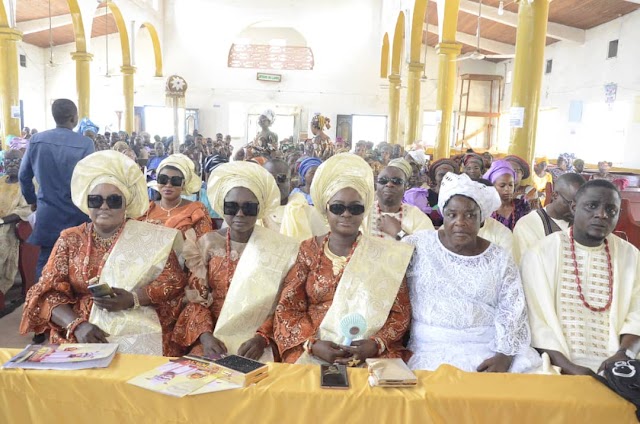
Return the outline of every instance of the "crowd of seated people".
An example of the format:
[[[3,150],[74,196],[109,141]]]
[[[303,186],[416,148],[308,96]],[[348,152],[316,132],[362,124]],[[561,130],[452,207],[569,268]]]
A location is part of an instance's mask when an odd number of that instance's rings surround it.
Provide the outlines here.
[[[28,292],[20,328],[21,333],[47,333],[51,342],[120,343],[122,351],[173,356],[190,353],[206,356],[231,353],[265,361],[292,363],[339,363],[360,367],[368,357],[403,358],[412,369],[432,370],[446,363],[466,371],[493,372],[591,374],[610,362],[636,356],[640,351],[640,255],[635,247],[612,234],[620,213],[621,193],[606,177],[586,182],[578,173],[564,172],[556,176],[552,192],[543,208],[537,184],[525,184],[532,173],[528,163],[517,157],[496,158],[471,152],[429,164],[421,148],[406,151],[397,145],[357,142],[353,151],[322,136],[327,121],[317,118],[314,139],[291,146],[291,139],[280,143],[263,120],[264,148],[249,143],[232,161],[230,144],[220,136],[210,142],[197,135],[176,154],[161,138],[152,149],[148,134],[135,135],[129,148],[139,160],[141,151],[147,151],[147,169],[154,158],[154,179],[124,150],[98,148],[76,164],[70,184],[73,204],[88,216],[88,222],[62,231],[38,283]],[[360,314],[367,322],[365,334],[345,346],[340,319],[350,314]],[[87,286],[108,281],[116,295],[108,298],[93,298]],[[535,175],[546,179],[546,160],[536,160]],[[117,134],[114,146],[128,137]],[[149,187],[158,195],[149,199]]]

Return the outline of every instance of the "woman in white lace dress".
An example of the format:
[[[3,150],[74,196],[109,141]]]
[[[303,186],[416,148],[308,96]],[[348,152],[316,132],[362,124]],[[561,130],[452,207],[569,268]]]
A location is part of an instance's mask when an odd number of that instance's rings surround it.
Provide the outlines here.
[[[530,346],[530,331],[527,317],[526,302],[518,269],[510,254],[500,247],[477,236],[482,220],[500,205],[500,198],[495,189],[472,181],[465,175],[447,173],[442,181],[438,205],[444,216],[444,223],[439,231],[421,231],[405,238],[405,242],[415,246],[415,252],[407,273],[412,309],[411,336],[408,347],[414,353],[408,364],[413,369],[434,370],[442,364],[449,364],[466,371],[507,372],[525,372],[540,366],[540,357]]]

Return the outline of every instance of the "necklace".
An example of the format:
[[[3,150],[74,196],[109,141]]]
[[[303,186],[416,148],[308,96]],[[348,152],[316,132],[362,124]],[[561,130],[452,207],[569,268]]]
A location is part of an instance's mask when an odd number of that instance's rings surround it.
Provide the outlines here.
[[[334,278],[335,281],[340,281],[345,268],[346,268],[354,252],[358,245],[361,236],[361,232],[358,232],[358,234],[352,245],[351,249],[348,255],[342,268]],[[323,241],[322,245],[319,251],[317,259],[317,265],[315,270],[315,274],[318,275],[320,270],[321,260],[322,255],[324,255],[325,250],[328,246],[329,239],[332,232],[329,232],[325,237]]]
[[[163,211],[167,212],[167,216],[170,216],[172,211],[179,207],[181,204],[183,199],[181,197],[177,205],[169,209],[166,209],[162,207],[161,203],[160,202],[160,207]]]
[[[116,233],[108,238],[100,238],[95,231],[93,224],[89,224],[89,233],[90,231],[89,241],[87,244],[86,255],[84,259],[81,274],[87,285],[92,285],[99,281],[102,270],[125,225],[122,225],[116,232]],[[96,276],[90,279],[88,276],[88,267],[91,250],[93,246],[94,238],[98,246],[104,249],[108,249],[103,256],[97,272]]]
[[[400,207],[399,214],[398,218],[396,218],[400,223],[401,227],[402,226],[403,214],[403,206],[401,203]],[[378,219],[379,218],[383,217],[379,202],[376,202],[377,212]],[[385,233],[381,232],[383,231],[378,231],[378,233],[377,237],[381,238],[385,238]],[[396,215],[391,213],[390,213],[390,215]]]
[[[573,227],[570,228],[570,243],[571,255],[573,263],[575,276],[579,297],[585,307],[594,312],[604,312],[610,308],[612,301],[613,272],[610,252],[607,239],[604,240],[605,250],[607,257],[609,279],[608,290],[608,298],[607,302],[604,306],[599,308],[591,306],[586,300],[583,292],[580,277],[579,277],[577,261],[575,251],[575,242],[573,234]]]
[[[230,229],[227,229],[226,238],[226,266],[228,275],[227,276],[227,287],[230,287],[231,282],[233,275],[231,271],[231,238]]]

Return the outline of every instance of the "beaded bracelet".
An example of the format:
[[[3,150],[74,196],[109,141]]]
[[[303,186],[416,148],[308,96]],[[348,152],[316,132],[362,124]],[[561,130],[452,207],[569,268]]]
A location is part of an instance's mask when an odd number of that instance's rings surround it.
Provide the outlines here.
[[[138,295],[134,289],[133,291],[131,291],[133,298],[134,306],[131,308],[135,310],[140,308],[139,296]]]
[[[312,355],[312,350],[313,344],[318,340],[314,337],[311,337],[305,342],[303,346],[305,351],[310,355]]]
[[[382,339],[378,337],[371,337],[370,339],[375,342],[378,349],[377,356],[383,355],[382,354],[386,350],[386,346]]]
[[[78,317],[72,321],[65,327],[66,331],[66,339],[69,340],[70,338],[74,333],[78,326],[85,322],[88,322],[84,318]]]

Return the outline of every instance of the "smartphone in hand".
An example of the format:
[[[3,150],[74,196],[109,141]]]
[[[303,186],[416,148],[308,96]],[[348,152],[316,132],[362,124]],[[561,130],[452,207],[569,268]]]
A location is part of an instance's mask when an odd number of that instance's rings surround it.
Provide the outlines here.
[[[334,389],[349,389],[349,381],[347,372],[347,368],[345,365],[337,364],[331,364],[329,365],[321,365],[321,388]]]
[[[115,297],[115,294],[110,286],[106,283],[96,283],[98,284],[91,285],[87,287],[93,297],[97,298],[102,297]]]

